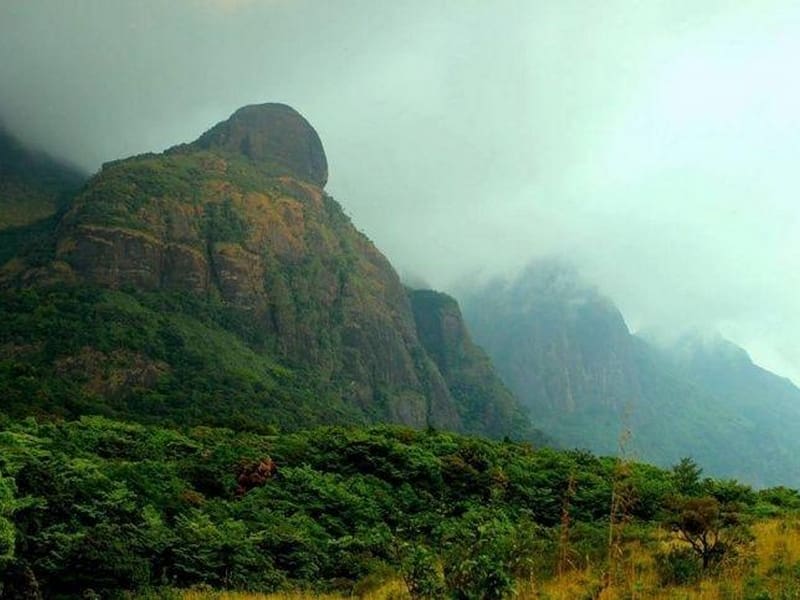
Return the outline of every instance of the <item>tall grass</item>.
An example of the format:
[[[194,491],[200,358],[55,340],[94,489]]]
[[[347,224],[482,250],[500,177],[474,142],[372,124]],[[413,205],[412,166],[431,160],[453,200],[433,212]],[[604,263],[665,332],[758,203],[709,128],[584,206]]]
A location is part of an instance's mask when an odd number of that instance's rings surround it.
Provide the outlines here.
[[[328,594],[303,591],[266,594],[226,591],[190,590],[182,592],[179,597],[180,600],[342,600],[356,597],[362,600],[399,600],[409,598],[405,586],[400,580],[390,581],[373,591],[355,595]]]
[[[590,565],[581,569],[565,570],[549,580],[520,582],[514,597],[520,600],[800,600],[800,517],[787,517],[761,521],[752,526],[754,541],[739,551],[736,557],[725,561],[716,572],[707,575],[694,585],[682,586],[662,586],[655,565],[655,554],[680,542],[665,532],[656,530],[648,540],[629,540],[624,543],[624,567],[611,582],[604,576],[608,565]],[[356,595],[324,594],[309,592],[286,592],[270,594],[192,590],[180,592],[177,596],[182,600],[343,600],[358,597],[363,600],[407,600],[409,596],[401,580],[391,580],[376,590]]]

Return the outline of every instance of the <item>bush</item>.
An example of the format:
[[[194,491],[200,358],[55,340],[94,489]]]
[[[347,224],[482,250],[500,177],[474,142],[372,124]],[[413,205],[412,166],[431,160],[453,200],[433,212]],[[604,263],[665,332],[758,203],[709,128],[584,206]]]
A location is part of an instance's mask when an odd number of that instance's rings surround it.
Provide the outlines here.
[[[401,573],[405,584],[412,599],[417,600],[442,598],[444,592],[444,582],[438,564],[436,556],[430,549],[424,546],[415,544],[404,549],[401,561]]]
[[[464,516],[447,524],[444,528],[443,539],[445,548],[444,557],[444,573],[445,583],[451,597],[456,600],[500,600],[511,595],[514,587],[513,567],[516,560],[514,542],[514,527],[505,514],[481,507],[473,506]]]
[[[702,565],[696,553],[690,548],[672,548],[667,552],[655,554],[655,564],[661,585],[683,585],[697,582],[700,578],[702,574]]]

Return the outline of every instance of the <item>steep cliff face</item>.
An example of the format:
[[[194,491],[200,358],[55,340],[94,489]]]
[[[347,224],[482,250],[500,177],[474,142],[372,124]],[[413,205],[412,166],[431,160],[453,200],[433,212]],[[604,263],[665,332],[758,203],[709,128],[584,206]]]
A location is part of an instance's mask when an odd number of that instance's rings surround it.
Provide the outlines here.
[[[182,381],[195,381],[207,357],[187,357],[194,334],[180,313],[189,310],[191,319],[203,318],[209,339],[220,341],[231,331],[248,345],[237,360],[260,365],[247,375],[256,379],[248,388],[278,391],[285,366],[313,389],[304,395],[308,414],[323,415],[316,405],[336,396],[342,419],[385,420],[420,427],[429,426],[506,435],[520,430],[509,411],[493,416],[493,399],[487,391],[484,410],[492,424],[482,422],[453,397],[453,379],[447,382],[419,339],[408,295],[389,262],[364,235],[357,231],[336,201],[326,194],[327,162],[318,135],[302,116],[283,104],[245,106],[192,143],[177,146],[161,154],[148,154],[107,164],[84,186],[58,224],[52,260],[44,264],[15,265],[2,274],[7,289],[49,289],[64,285],[105,290],[85,312],[93,313],[110,303],[122,313],[130,313],[129,296],[145,311],[170,309],[169,323],[159,322],[158,312],[139,315],[153,329],[151,346],[126,348],[152,367],[147,372],[161,373],[160,383],[144,382],[137,398],[124,400],[129,409],[138,411],[154,402],[156,390],[160,403],[184,388]],[[110,341],[102,351],[88,335],[87,348],[72,349],[84,355],[122,356]],[[222,389],[228,391],[241,374],[229,363],[223,366]],[[187,414],[196,403],[220,393],[209,389],[182,403]],[[507,402],[505,389],[496,388],[498,403]],[[123,323],[109,322],[108,326],[130,327],[127,316]],[[287,411],[288,396],[281,401],[281,415]],[[168,392],[157,388],[171,378]],[[92,390],[113,389],[98,383]],[[21,305],[16,297],[8,305]]]
[[[744,349],[716,334],[700,334],[693,332],[669,343],[649,337],[647,343],[672,370],[703,393],[717,400],[712,406],[722,406],[716,410],[734,412],[742,426],[731,443],[742,449],[748,456],[738,457],[738,470],[732,473],[744,472],[750,479],[763,484],[800,483],[800,440],[796,434],[800,427],[800,389],[789,380],[758,366]],[[760,479],[754,480],[752,473],[757,473]]]
[[[622,439],[630,456],[667,466],[676,463],[682,456],[691,455],[714,475],[734,477],[760,486],[800,482],[795,473],[800,472],[800,442],[794,432],[800,430],[800,391],[788,381],[754,365],[744,350],[719,338],[712,342],[694,337],[683,338],[676,344],[665,345],[630,333],[618,309],[563,264],[547,261],[534,264],[511,283],[495,283],[467,297],[464,312],[478,342],[487,350],[503,378],[531,412],[538,426],[567,446],[584,447],[600,453],[617,454]]]
[[[465,324],[457,301],[446,294],[430,290],[410,290],[409,295],[419,337],[421,342],[443,376],[464,420],[465,427],[470,430],[483,430],[493,436],[512,435],[523,438],[545,441],[543,434],[532,429],[530,421],[518,401],[497,376],[490,360],[481,348],[474,344]]]
[[[623,317],[613,304],[594,290],[581,284],[573,270],[559,263],[541,262],[533,265],[514,282],[492,284],[476,295],[469,296],[466,305],[468,319],[477,339],[495,361],[503,378],[535,415],[545,417],[601,408],[620,415],[628,404],[637,400],[641,392],[633,362],[632,341]]]
[[[389,262],[352,225],[339,206],[321,187],[328,177],[325,156],[317,134],[299,114],[285,105],[267,104],[243,108],[192,143],[176,147],[161,155],[147,155],[107,164],[76,198],[59,226],[55,263],[68,267],[78,281],[112,289],[185,293],[219,302],[245,316],[251,326],[265,333],[267,350],[290,364],[311,367],[325,380],[340,387],[351,402],[386,419],[416,426],[433,425],[460,430],[461,421],[439,373],[428,364],[418,340],[405,291]]]

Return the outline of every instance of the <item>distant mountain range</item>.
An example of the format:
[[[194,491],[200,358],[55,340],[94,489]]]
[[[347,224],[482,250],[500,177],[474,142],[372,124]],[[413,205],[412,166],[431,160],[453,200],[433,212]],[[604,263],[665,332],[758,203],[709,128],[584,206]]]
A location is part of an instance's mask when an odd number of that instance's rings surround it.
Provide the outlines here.
[[[669,344],[631,333],[615,303],[581,280],[573,268],[559,261],[538,260],[513,281],[497,281],[464,296],[465,315],[476,339],[494,361],[503,379],[532,413],[542,429],[567,446],[583,447],[603,454],[616,454],[622,450],[635,458],[669,466],[685,456],[691,456],[712,474],[736,478],[756,485],[800,484],[800,390],[789,381],[755,365],[744,350],[721,338],[688,334]]]

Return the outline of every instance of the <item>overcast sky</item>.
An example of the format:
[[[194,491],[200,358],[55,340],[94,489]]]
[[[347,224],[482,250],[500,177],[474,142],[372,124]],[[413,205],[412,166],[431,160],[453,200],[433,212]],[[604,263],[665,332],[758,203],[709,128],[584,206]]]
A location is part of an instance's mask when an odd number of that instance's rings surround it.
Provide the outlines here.
[[[800,3],[773,1],[536,1],[138,0],[0,0],[0,119],[25,140],[93,171],[104,161],[188,141],[244,104],[283,101],[300,110],[321,134],[331,171],[328,189],[403,273],[415,274],[439,289],[451,289],[461,281],[514,271],[536,255],[566,255],[620,305],[631,327],[714,328],[747,348],[758,362],[800,383],[800,201]]]

